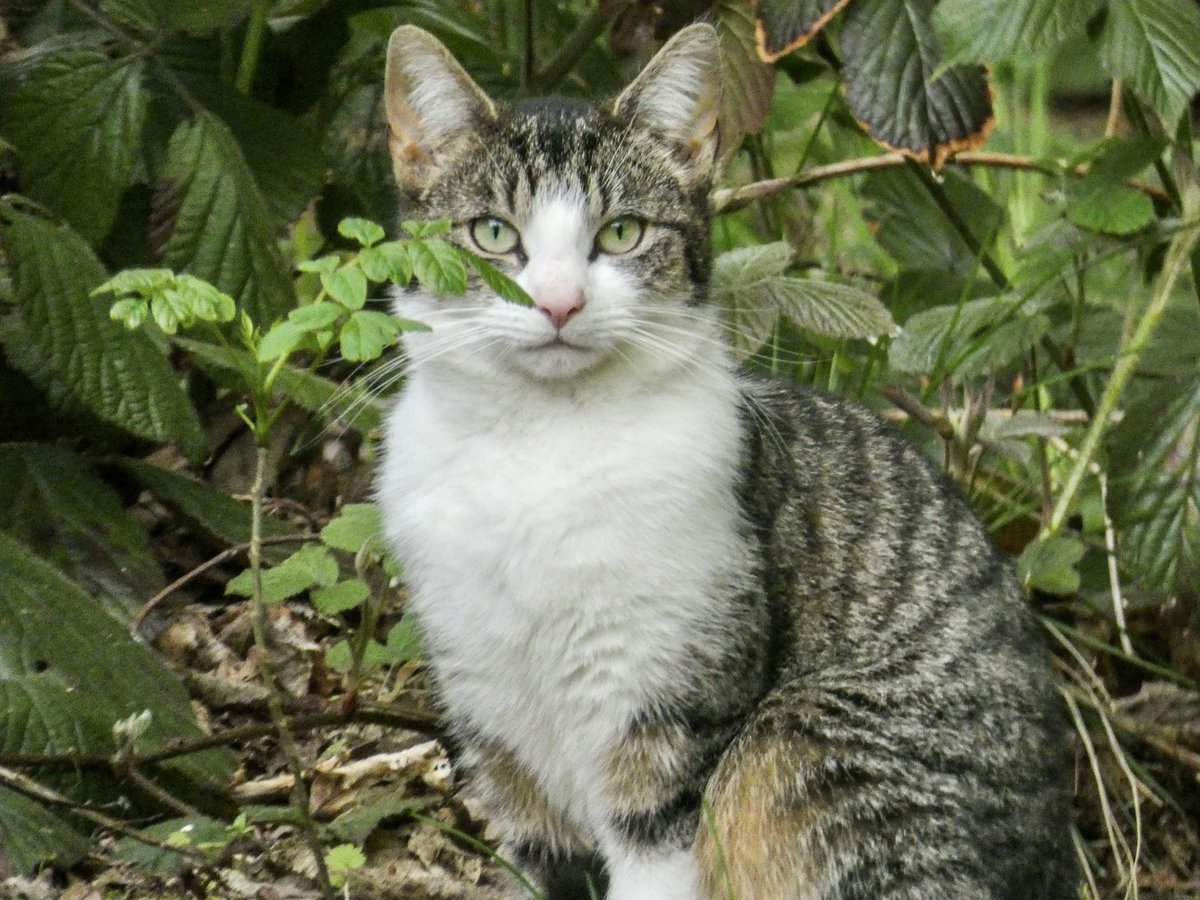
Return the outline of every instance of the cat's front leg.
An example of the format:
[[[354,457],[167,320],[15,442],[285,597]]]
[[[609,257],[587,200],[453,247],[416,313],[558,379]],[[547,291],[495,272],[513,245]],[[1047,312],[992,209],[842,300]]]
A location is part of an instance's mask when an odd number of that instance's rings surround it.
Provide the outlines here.
[[[607,900],[701,900],[701,873],[692,849],[701,818],[701,801],[714,735],[702,735],[680,722],[655,717],[635,722],[612,753],[607,769],[607,798],[610,814],[600,842],[610,878]]]

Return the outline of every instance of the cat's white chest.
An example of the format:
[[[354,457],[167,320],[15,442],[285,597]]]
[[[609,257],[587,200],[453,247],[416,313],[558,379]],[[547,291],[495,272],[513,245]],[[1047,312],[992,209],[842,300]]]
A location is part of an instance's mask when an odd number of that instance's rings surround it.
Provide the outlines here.
[[[549,795],[582,825],[603,811],[603,769],[608,752],[635,714],[663,691],[686,683],[692,648],[718,616],[714,589],[738,569],[742,551],[732,484],[738,444],[732,381],[717,379],[712,383],[658,393],[596,398],[583,404],[545,397],[512,398],[511,409],[473,421],[468,408],[447,406],[447,395],[416,380],[400,401],[391,420],[379,496],[390,538],[406,566],[413,599],[451,715],[511,750],[539,779]]]

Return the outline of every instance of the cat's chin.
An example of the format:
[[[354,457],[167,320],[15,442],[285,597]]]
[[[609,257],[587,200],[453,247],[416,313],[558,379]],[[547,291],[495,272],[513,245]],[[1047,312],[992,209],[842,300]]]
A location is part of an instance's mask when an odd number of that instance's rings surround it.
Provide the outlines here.
[[[555,381],[568,380],[583,374],[594,368],[604,360],[607,354],[604,350],[558,340],[554,340],[537,346],[520,349],[512,358],[517,367],[525,374],[540,380]]]

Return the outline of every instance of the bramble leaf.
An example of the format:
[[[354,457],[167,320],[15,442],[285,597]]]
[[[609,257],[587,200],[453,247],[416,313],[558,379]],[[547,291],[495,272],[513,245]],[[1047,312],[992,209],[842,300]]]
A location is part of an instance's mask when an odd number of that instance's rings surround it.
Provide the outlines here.
[[[941,0],[933,14],[933,23],[944,47],[946,63],[989,62],[1044,53],[1055,48],[1069,37],[1083,32],[1089,20],[1101,7],[1103,0]]]
[[[438,294],[451,294],[458,295],[464,293],[467,285],[466,266],[461,255],[455,247],[438,238],[423,238],[410,242],[408,252],[415,275],[425,287]]]
[[[1171,125],[1178,121],[1184,109],[1200,88],[1200,7],[1192,0],[1108,0],[1108,13],[1098,41],[1099,58],[1111,75],[1126,82],[1140,95]]]

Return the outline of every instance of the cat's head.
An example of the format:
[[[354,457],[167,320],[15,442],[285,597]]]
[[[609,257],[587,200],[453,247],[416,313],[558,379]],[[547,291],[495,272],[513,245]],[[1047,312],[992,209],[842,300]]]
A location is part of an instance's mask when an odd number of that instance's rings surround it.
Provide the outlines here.
[[[696,351],[695,341],[713,339],[697,306],[706,296],[710,265],[708,193],[717,140],[716,118],[720,88],[716,33],[708,25],[694,25],[678,33],[614,101],[598,106],[554,99],[507,105],[490,99],[434,37],[412,25],[396,29],[389,44],[385,93],[391,152],[405,218],[452,220],[451,240],[485,257],[516,280],[534,300],[534,308],[506,302],[476,283],[465,297],[435,298],[417,289],[400,296],[401,312],[433,325],[432,333],[411,336],[406,343],[415,364],[436,361],[482,374],[499,369],[546,381],[560,381],[610,366],[684,364]]]

